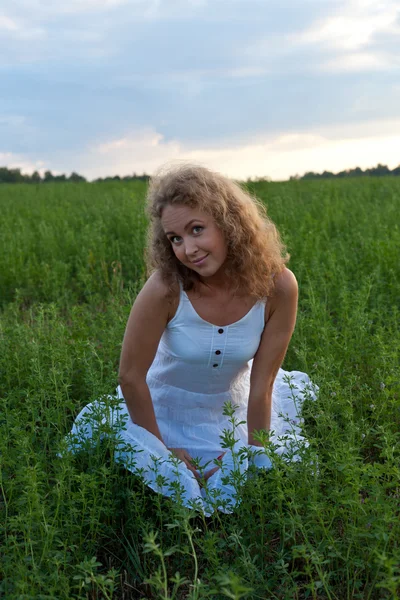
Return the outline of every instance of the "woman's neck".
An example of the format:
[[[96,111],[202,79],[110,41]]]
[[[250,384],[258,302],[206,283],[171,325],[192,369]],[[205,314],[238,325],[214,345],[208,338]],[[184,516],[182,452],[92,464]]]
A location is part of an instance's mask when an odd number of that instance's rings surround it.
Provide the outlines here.
[[[212,297],[217,297],[236,296],[240,294],[233,284],[232,280],[223,273],[222,274],[216,273],[215,275],[203,278],[199,278],[199,282],[195,286],[195,290],[202,294]]]

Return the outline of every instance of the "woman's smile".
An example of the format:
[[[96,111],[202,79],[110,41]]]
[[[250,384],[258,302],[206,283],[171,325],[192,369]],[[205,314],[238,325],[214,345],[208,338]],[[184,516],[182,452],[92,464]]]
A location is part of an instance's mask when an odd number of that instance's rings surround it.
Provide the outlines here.
[[[208,256],[208,254],[206,254],[206,255],[199,259],[192,261],[196,266],[202,265],[204,263]]]

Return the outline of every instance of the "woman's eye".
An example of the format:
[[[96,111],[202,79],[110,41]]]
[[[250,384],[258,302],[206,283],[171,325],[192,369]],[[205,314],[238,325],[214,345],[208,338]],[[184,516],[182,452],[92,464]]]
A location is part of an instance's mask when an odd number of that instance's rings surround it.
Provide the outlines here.
[[[193,228],[193,232],[196,233],[200,233],[203,229],[203,227],[201,226],[194,226]],[[195,230],[199,230],[200,231],[195,231]]]
[[[169,238],[171,243],[177,243],[177,240],[178,242],[180,238],[179,237],[179,236],[172,236]]]

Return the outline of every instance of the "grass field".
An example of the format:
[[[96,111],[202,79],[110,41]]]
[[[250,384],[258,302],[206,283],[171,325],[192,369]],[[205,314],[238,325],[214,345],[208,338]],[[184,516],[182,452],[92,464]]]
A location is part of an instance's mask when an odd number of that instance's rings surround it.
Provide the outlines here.
[[[276,459],[273,470],[244,484],[241,504],[232,515],[217,514],[207,520],[144,488],[140,481],[114,464],[112,443],[100,445],[96,451],[58,457],[74,417],[86,403],[115,391],[118,360],[125,326],[133,300],[144,281],[143,249],[147,227],[143,207],[145,183],[15,185],[0,185],[0,507],[1,599],[132,598],[367,599],[400,597],[400,381],[399,364],[400,260],[400,178],[385,178],[251,184],[252,189],[267,205],[269,213],[279,227],[292,257],[289,265],[298,278],[300,293],[298,323],[283,367],[307,372],[320,389],[317,401],[305,403],[303,414],[310,449],[301,464],[285,464]],[[311,467],[314,456],[318,456],[319,474]]]

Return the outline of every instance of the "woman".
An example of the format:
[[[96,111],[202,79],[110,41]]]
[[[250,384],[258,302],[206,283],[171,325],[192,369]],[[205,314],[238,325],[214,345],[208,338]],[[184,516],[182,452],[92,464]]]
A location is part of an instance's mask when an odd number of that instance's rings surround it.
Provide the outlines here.
[[[139,473],[151,488],[166,495],[179,493],[185,506],[197,505],[208,514],[216,507],[229,513],[238,499],[233,473],[244,476],[250,460],[260,467],[270,467],[271,463],[256,436],[258,430],[274,431],[270,437],[280,454],[289,454],[288,440],[307,445],[297,426],[299,409],[309,382],[307,375],[292,371],[292,385],[280,368],[295,326],[298,290],[295,275],[284,266],[288,259],[278,233],[262,205],[235,183],[202,167],[186,165],[158,174],[150,182],[147,203],[151,223],[147,255],[148,267],[152,273],[137,297],[128,320],[121,353],[118,394],[121,401],[117,408],[102,417],[115,426],[125,417],[125,427],[117,426],[119,440],[115,457],[134,473]],[[80,412],[72,432],[86,439],[94,434],[92,416],[99,409],[99,403],[93,403]],[[233,419],[229,414],[229,404],[237,408]],[[291,448],[291,459],[298,459]],[[286,440],[279,439],[285,433]]]

